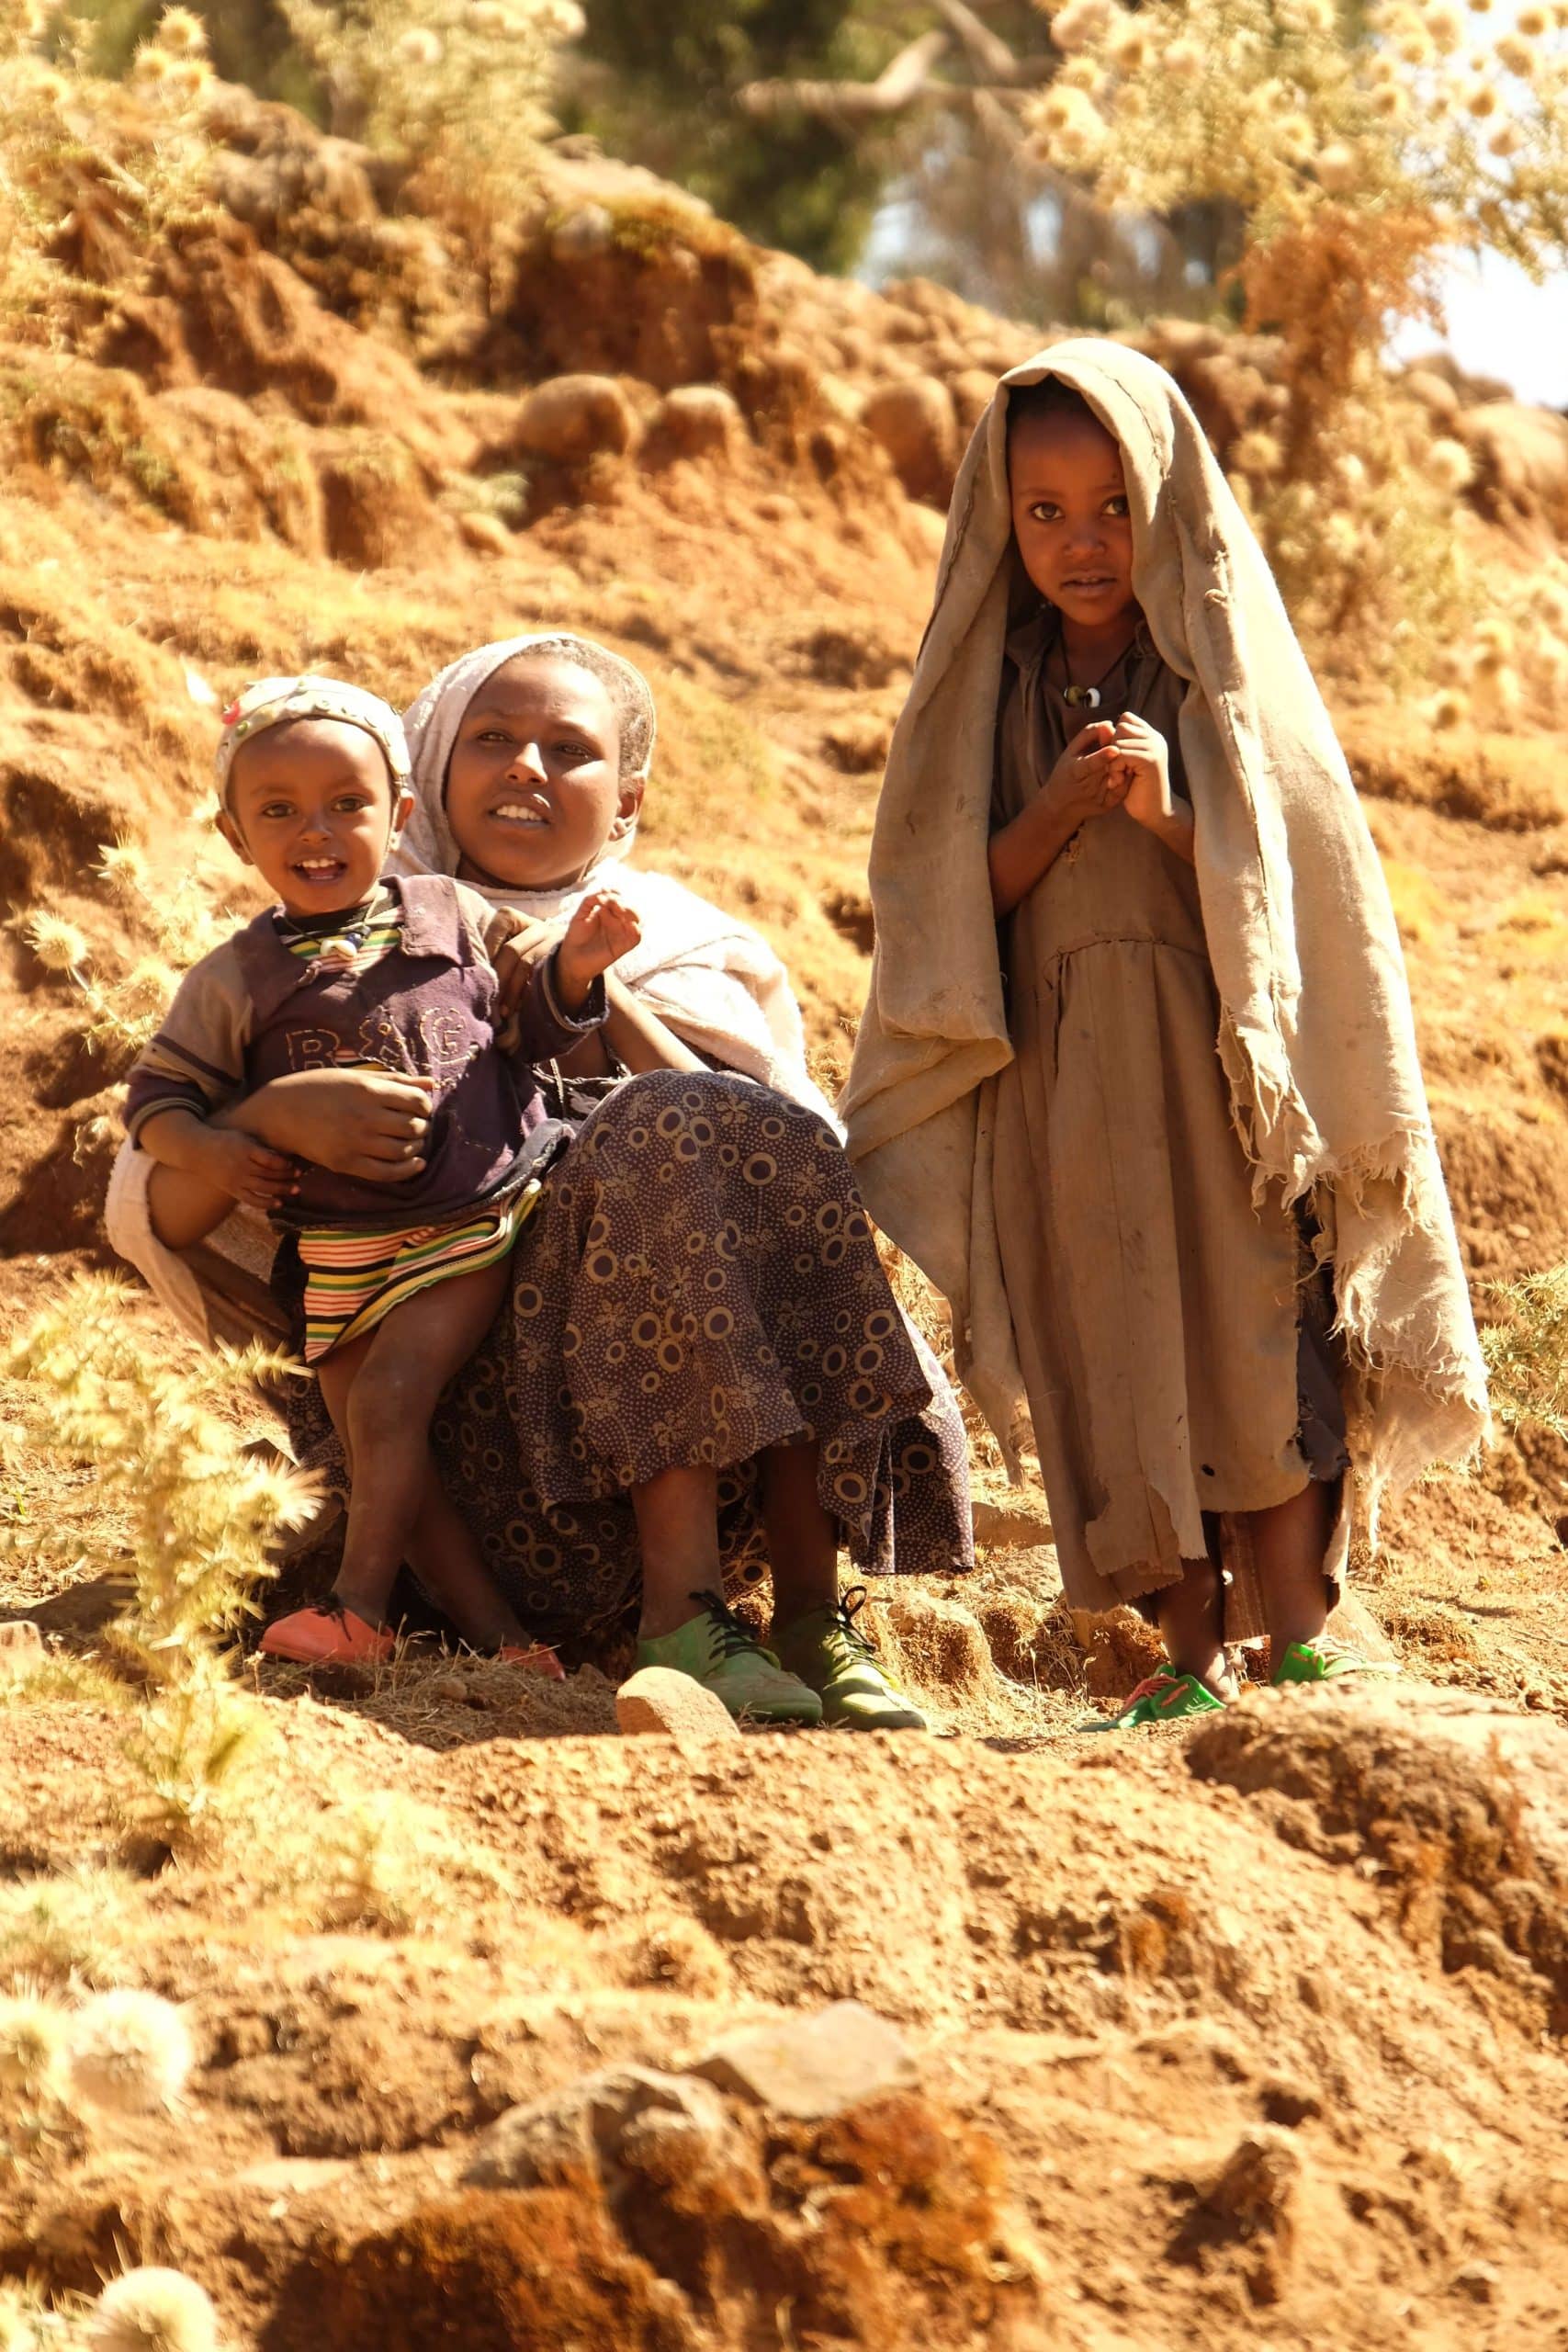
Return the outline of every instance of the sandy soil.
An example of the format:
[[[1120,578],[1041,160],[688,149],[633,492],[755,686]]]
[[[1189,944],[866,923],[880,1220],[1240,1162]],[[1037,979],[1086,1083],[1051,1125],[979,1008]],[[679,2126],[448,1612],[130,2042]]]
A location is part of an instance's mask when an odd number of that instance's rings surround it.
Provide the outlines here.
[[[1142,1671],[1149,1639],[1134,1619],[1075,1628],[1059,1603],[1043,1496],[1007,1493],[977,1432],[982,1566],[961,1590],[912,1582],[877,1598],[879,1639],[931,1714],[929,1740],[761,1735],[701,1755],[614,1736],[613,1681],[587,1668],[563,1688],[415,1651],[369,1677],[247,1667],[265,1737],[221,1825],[172,1854],[138,1822],[122,1758],[138,1696],[112,1628],[128,1556],[91,1466],[13,1438],[0,1457],[0,1619],[38,1623],[52,1647],[42,1673],[0,1689],[0,1989],[143,1985],[186,2006],[197,2064],[170,2112],[0,2135],[0,2275],[83,2293],[132,2257],[188,2267],[241,2346],[1568,2346],[1562,2030],[1568,2021],[1568,1447],[1531,1431],[1392,1505],[1356,1602],[1407,1670],[1392,1694],[1253,1694],[1189,1739],[1084,1740],[1075,1727]],[[0,347],[0,902],[77,922],[115,1003],[156,926],[94,877],[97,845],[119,834],[146,846],[156,896],[245,903],[199,812],[213,703],[262,670],[341,668],[399,699],[477,638],[550,622],[599,633],[648,666],[662,717],[642,854],[757,921],[791,961],[826,1079],[840,1070],[869,967],[865,857],[880,763],[926,611],[949,446],[897,452],[854,421],[869,386],[935,382],[954,416],[1032,337],[916,287],[891,300],[822,284],[600,165],[551,201],[646,208],[652,230],[581,266],[570,306],[545,227],[506,316],[464,340],[402,246],[368,332],[360,226],[316,211],[309,235],[259,206],[184,242],[109,322],[51,351]],[[1333,691],[1404,929],[1435,1113],[1479,1306],[1496,1279],[1568,1257],[1568,802],[1560,737],[1444,737],[1337,672]],[[731,2110],[722,2167],[505,2192],[463,2186],[477,2137],[504,2110],[615,2063],[679,2068],[735,2021],[854,1996],[907,2030],[917,2082],[827,2125]],[[11,927],[0,972],[0,1340],[102,1254],[97,1214],[124,1045],[87,1039],[80,989],[45,970]],[[615,375],[633,423],[625,446],[567,463],[518,453],[532,378],[583,367]],[[1187,339],[1193,391],[1222,444],[1268,392],[1266,350],[1227,358]],[[147,1299],[133,1308],[151,1361],[186,1361],[184,1343]],[[235,149],[263,176],[296,135],[272,119]],[[702,429],[667,396],[696,383],[728,395]],[[71,1537],[65,1573],[28,1541],[42,1527]],[[29,1398],[0,1385],[0,1421],[25,1422]]]

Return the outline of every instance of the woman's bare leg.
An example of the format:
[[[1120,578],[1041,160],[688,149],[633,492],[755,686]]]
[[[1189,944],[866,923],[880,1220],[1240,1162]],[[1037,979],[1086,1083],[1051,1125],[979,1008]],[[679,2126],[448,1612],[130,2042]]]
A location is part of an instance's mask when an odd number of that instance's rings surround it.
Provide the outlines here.
[[[716,1470],[705,1465],[674,1465],[630,1489],[642,1555],[642,1605],[638,1637],[647,1642],[672,1633],[699,1614],[691,1596],[700,1590],[720,1591],[722,1585],[717,1531],[717,1478]]]
[[[717,1541],[717,1473],[705,1465],[674,1465],[631,1490],[643,1559],[641,1639],[652,1640],[672,1632],[698,1614],[691,1598],[695,1591],[722,1589],[722,1571]],[[763,1455],[763,1520],[773,1573],[775,1622],[781,1624],[815,1610],[831,1606],[838,1597],[838,1531],[817,1496],[818,1448],[810,1443],[769,1448]]]
[[[762,1514],[772,1571],[775,1630],[812,1611],[832,1608],[839,1597],[839,1529],[820,1502],[818,1490],[819,1448],[815,1442],[770,1447],[762,1455]]]
[[[1309,1641],[1324,1631],[1330,1600],[1324,1569],[1335,1509],[1335,1488],[1321,1481],[1310,1480],[1301,1492],[1280,1505],[1247,1514],[1257,1570],[1270,1638],[1270,1671],[1276,1671],[1287,1649],[1294,1643]]]
[[[1155,1595],[1158,1627],[1174,1671],[1193,1676],[1218,1697],[1229,1698],[1235,1690],[1224,1646],[1224,1587],[1217,1564],[1206,1557],[1183,1560],[1181,1581]]]

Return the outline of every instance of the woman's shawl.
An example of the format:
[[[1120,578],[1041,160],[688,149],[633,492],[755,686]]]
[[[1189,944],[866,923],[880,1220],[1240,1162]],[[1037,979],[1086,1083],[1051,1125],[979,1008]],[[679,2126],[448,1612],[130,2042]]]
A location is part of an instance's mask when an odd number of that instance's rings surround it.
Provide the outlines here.
[[[1179,737],[1196,815],[1196,872],[1222,1016],[1218,1043],[1238,1135],[1262,1189],[1310,1203],[1322,1228],[1352,1373],[1351,1434],[1363,1495],[1471,1452],[1488,1428],[1483,1373],[1420,1074],[1404,961],[1384,879],[1342,754],[1265,560],[1187,402],[1169,376],[1144,356],[1109,342],[1070,338],[1009,372],[975,432],[953,492],[931,620],[891,749],[870,860],[877,941],[870,993],[840,1109],[868,1207],[951,1301],[958,1367],[1010,1453],[1022,1389],[997,1240],[1010,1179],[993,1181],[993,1077],[1011,1057],[987,863],[995,738],[1010,602],[1020,576],[1011,539],[1006,438],[1009,390],[1054,376],[1080,391],[1122,448],[1133,521],[1134,588],[1160,656],[1187,684]]]
[[[643,935],[638,946],[616,964],[616,976],[694,1048],[815,1109],[836,1125],[831,1110],[807,1072],[801,1013],[782,961],[757,932],[671,878],[624,863],[635,843],[636,821],[606,846],[590,874],[566,890],[529,891],[474,882],[489,899],[550,922],[564,922],[588,890],[610,881],[641,917]],[[505,662],[542,643],[565,648],[585,641],[552,631],[495,642],[468,653],[442,672],[411,706],[405,719],[412,757],[416,808],[392,864],[399,871],[455,873],[460,856],[446,819],[445,794],[448,765],[465,712],[480,686]],[[594,659],[610,662],[622,678],[622,693],[641,717],[649,751],[634,774],[645,777],[653,742],[653,700],[645,678],[630,663],[592,644]]]

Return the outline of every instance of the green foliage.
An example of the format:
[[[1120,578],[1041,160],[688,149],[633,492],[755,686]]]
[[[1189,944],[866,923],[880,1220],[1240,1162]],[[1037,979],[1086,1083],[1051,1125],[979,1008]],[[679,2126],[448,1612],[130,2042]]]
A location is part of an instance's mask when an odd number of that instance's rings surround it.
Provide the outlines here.
[[[576,89],[562,99],[562,119],[570,127],[592,131],[613,152],[682,183],[753,238],[796,253],[819,268],[844,269],[857,258],[884,183],[897,160],[890,137],[795,110],[755,119],[737,107],[736,95],[750,83],[771,80],[874,78],[906,37],[905,21],[927,12],[847,0],[741,0],[723,9],[687,0],[650,8],[644,0],[584,0],[587,27]]]

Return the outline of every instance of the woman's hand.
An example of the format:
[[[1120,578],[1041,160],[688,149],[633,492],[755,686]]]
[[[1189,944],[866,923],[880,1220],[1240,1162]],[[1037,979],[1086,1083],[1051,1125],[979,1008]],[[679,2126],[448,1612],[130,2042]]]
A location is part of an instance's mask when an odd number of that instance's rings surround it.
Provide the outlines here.
[[[1169,776],[1168,747],[1165,737],[1140,714],[1125,711],[1114,724],[1113,746],[1126,813],[1179,855],[1192,863],[1192,814],[1188,803],[1173,796]]]
[[[556,955],[555,978],[563,1010],[575,1016],[586,1001],[592,981],[641,941],[641,921],[634,909],[611,887],[590,892],[574,911]]]
[[[390,1185],[407,1182],[423,1171],[424,1141],[429,1126],[434,1080],[366,1066],[296,1073],[269,1082],[212,1119],[212,1127],[235,1126],[287,1153],[342,1175]]]

